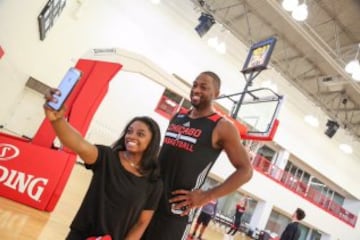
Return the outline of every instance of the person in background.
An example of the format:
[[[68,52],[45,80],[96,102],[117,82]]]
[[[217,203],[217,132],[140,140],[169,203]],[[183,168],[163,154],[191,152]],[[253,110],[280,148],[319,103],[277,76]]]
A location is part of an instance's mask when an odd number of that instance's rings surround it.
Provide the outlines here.
[[[202,207],[201,211],[197,219],[193,232],[190,237],[193,239],[194,238],[199,227],[200,226],[201,226],[199,234],[197,239],[201,240],[202,238],[202,236],[210,221],[212,219],[216,216],[218,200],[213,200],[211,201]]]
[[[292,218],[292,222],[287,225],[285,229],[281,235],[280,240],[298,240],[301,234],[301,231],[299,227],[299,221],[303,220],[304,219],[306,215],[304,211],[300,208],[297,208],[295,212],[293,213]]]
[[[181,111],[174,115],[170,122],[165,135],[159,158],[161,169],[161,175],[164,185],[164,190],[158,207],[144,237],[145,240],[178,240],[187,238],[190,230],[194,215],[194,210],[213,200],[226,195],[236,190],[242,185],[250,180],[252,176],[252,167],[250,163],[248,154],[241,142],[239,131],[232,123],[221,116],[214,110],[213,101],[219,96],[221,81],[217,74],[207,71],[199,74],[193,83],[190,93],[192,109],[188,111]],[[211,168],[223,149],[235,170],[219,186],[206,190],[200,189]]]
[[[76,153],[84,162],[86,168],[91,170],[93,174],[88,190],[76,215],[71,224],[67,240],[103,239],[124,240],[140,239],[151,219],[157,206],[162,192],[163,186],[159,176],[160,171],[157,157],[159,152],[161,135],[158,124],[152,119],[146,116],[135,117],[126,125],[120,138],[116,140],[112,146],[94,145],[85,140],[64,118],[65,106],[58,111],[52,110],[45,102],[44,107],[45,114],[61,143]],[[62,94],[56,89],[52,89],[44,96],[47,102],[51,101],[56,102],[54,94]]]
[[[227,233],[227,235],[234,236],[239,229],[241,224],[241,220],[243,215],[245,212],[246,211],[248,202],[247,197],[245,197],[241,199],[240,200],[236,206],[235,215],[234,221],[233,224]]]
[[[249,156],[249,157],[251,164],[256,156],[256,153],[255,153],[252,151],[250,146],[249,145],[245,145],[245,148]]]

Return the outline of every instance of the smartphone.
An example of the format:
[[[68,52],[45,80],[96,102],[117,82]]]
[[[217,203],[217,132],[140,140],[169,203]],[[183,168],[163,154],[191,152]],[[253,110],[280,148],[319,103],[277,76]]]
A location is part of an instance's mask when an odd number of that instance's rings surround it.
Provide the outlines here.
[[[58,101],[54,102],[47,102],[47,105],[51,108],[57,111],[60,110],[66,100],[78,82],[82,75],[82,72],[78,69],[71,67],[67,72],[62,80],[59,85],[58,88],[60,91],[60,97],[56,94],[53,95],[54,97]]]

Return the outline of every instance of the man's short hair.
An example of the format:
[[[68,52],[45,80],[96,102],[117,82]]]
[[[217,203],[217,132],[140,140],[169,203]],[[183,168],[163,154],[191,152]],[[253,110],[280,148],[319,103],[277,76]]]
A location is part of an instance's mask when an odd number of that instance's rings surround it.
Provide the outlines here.
[[[297,220],[301,221],[301,220],[305,218],[306,214],[305,214],[304,210],[300,209],[302,208],[297,208],[295,212]]]
[[[218,90],[219,88],[220,90],[221,85],[221,81],[219,76],[215,73],[211,71],[207,71],[200,73],[203,74],[210,76],[214,81],[214,83]]]

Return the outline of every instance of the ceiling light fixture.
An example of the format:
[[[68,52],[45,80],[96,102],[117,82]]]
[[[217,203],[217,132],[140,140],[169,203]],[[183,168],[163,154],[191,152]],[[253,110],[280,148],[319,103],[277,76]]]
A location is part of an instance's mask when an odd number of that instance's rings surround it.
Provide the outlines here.
[[[350,74],[351,74],[353,79],[357,81],[360,81],[360,64],[358,58],[357,60],[359,53],[360,45],[359,43],[356,54],[354,59],[349,62],[345,67],[345,71]]]
[[[225,39],[226,41],[226,36],[228,33],[228,31],[222,26],[221,25],[221,30],[219,31],[218,36],[210,37],[207,42],[209,46],[217,50],[219,53],[224,54],[226,53],[226,46]],[[219,36],[221,37],[218,37]]]
[[[199,22],[199,23],[195,28],[196,31],[200,37],[203,37],[210,29],[216,22],[214,18],[211,14],[203,13],[200,14],[202,15],[198,18]]]
[[[339,128],[340,126],[337,122],[332,120],[328,120],[326,125],[327,127],[326,132],[325,130],[325,135],[326,135],[330,138],[332,138],[335,134]]]
[[[351,154],[353,151],[352,147],[350,145],[346,144],[340,144],[339,147],[343,152],[347,154]]]
[[[287,11],[291,12],[298,6],[299,2],[298,0],[283,0],[282,5],[283,8]]]
[[[222,41],[221,43],[218,38],[219,37],[213,37],[209,38],[207,42],[209,46],[217,50],[219,53],[224,54],[226,53],[226,46],[225,42]]]
[[[218,39],[217,37],[212,37],[210,38],[209,38],[207,42],[210,47],[217,48],[215,47],[219,44]]]
[[[360,69],[357,70],[352,74],[352,78],[356,81],[360,81]],[[358,67],[360,68],[360,66]]]
[[[307,19],[308,15],[308,8],[305,1],[301,4],[299,6],[299,1],[297,0],[283,0],[282,5],[283,8],[287,11],[292,12],[292,14],[291,14],[294,19],[298,21],[303,21]]]
[[[222,42],[216,46],[216,49],[219,53],[224,54],[226,53],[226,46],[225,42]]]
[[[318,127],[319,125],[319,121],[315,116],[311,115],[307,115],[304,117],[304,121],[310,125],[314,127]]]
[[[305,2],[304,3],[297,6],[292,12],[292,16],[295,20],[299,21],[303,21],[307,19],[308,15],[308,8]]]

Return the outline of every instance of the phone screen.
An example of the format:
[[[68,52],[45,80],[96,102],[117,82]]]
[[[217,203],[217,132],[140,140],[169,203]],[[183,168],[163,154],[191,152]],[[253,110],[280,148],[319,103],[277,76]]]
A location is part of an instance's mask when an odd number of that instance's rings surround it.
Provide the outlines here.
[[[54,94],[54,96],[57,100],[57,102],[48,102],[47,105],[53,109],[57,111],[61,109],[62,106],[79,80],[82,74],[82,72],[78,69],[71,67],[65,75],[58,87],[60,91],[60,96]]]

